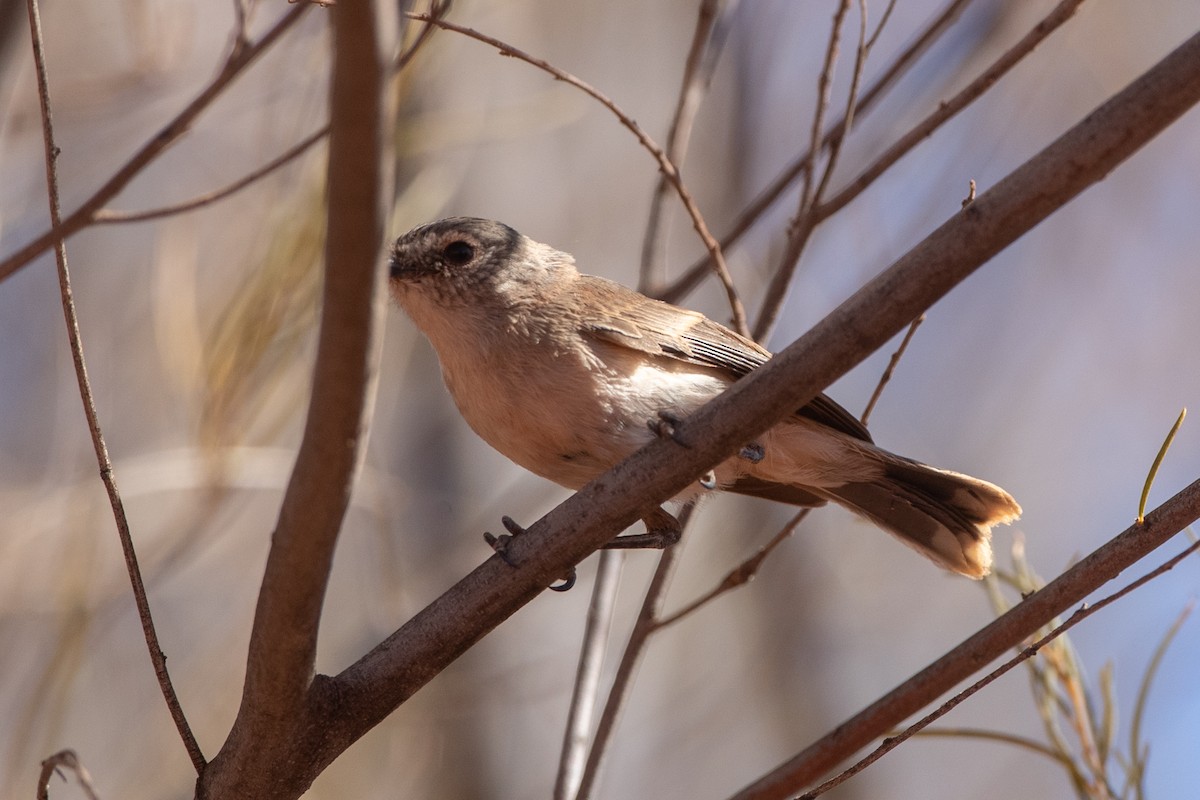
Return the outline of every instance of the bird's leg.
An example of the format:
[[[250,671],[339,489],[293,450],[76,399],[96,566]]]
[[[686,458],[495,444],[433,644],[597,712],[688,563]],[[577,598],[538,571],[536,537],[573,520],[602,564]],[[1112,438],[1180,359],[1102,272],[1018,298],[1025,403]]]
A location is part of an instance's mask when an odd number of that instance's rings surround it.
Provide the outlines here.
[[[647,533],[618,536],[602,546],[605,549],[665,549],[677,543],[681,537],[682,529],[677,519],[662,508],[657,508],[643,517]]]
[[[514,568],[518,566],[508,553],[508,547],[514,538],[524,533],[526,529],[507,516],[502,516],[502,523],[509,533],[496,536],[487,531],[483,534],[485,541],[504,562]],[[565,592],[573,587],[577,578],[576,570],[572,567],[568,574],[561,579],[561,583],[551,585],[547,588],[557,592]]]
[[[739,457],[755,464],[759,463],[765,458],[765,448],[759,442],[750,442],[744,446],[739,452]]]

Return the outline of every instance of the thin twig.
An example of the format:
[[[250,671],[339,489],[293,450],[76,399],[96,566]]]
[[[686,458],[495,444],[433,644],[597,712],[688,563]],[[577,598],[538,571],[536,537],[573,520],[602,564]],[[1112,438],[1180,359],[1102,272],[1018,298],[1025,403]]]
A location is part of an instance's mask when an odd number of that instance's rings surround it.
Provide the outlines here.
[[[15,253],[0,261],[0,282],[58,243],[93,223],[97,212],[131,182],[148,165],[187,132],[202,112],[223,93],[226,87],[300,19],[310,6],[308,0],[304,0],[291,9],[266,33],[256,42],[231,54],[215,77],[181,112],[148,141],[97,190],[75,210]]]
[[[888,169],[917,145],[981,96],[1030,53],[1052,33],[1074,15],[1084,0],[1063,0],[1015,45],[1006,52],[966,87],[949,100],[939,104],[938,108],[896,141],[868,167],[836,195],[818,206],[814,212],[818,219],[826,219],[847,205]]]
[[[929,728],[916,732],[912,735],[917,738],[971,738],[1008,744],[1025,749],[1043,756],[1070,770],[1074,767],[1070,758],[1052,747],[1029,738],[1000,731],[968,728],[941,728]]]
[[[99,800],[99,795],[94,786],[89,772],[80,761],[75,751],[68,749],[56,753],[41,762],[41,768],[39,776],[36,795],[38,800],[49,800],[49,782],[52,776],[62,768],[70,770],[74,773],[79,784],[89,800]]]
[[[147,221],[188,212],[214,203],[229,197],[296,159],[328,135],[330,125],[326,124],[266,164],[224,187],[176,204],[138,212],[132,212],[103,208],[96,212],[93,220],[95,224],[116,224]],[[398,72],[404,69],[437,28],[431,24],[424,24],[412,43],[397,58],[392,72]],[[430,13],[439,17],[447,13],[451,5],[451,0],[442,0],[433,4]],[[244,24],[242,4],[239,0],[235,5],[239,12],[239,22]],[[236,41],[244,41],[244,31],[239,33]]]
[[[952,0],[893,61],[883,73],[862,95],[854,111],[854,117],[861,117],[871,110],[915,63],[952,24],[972,0]],[[720,241],[723,250],[727,250],[737,243],[741,238],[810,166],[815,154],[809,150],[799,156],[764,189],[756,197],[738,217]],[[672,284],[653,293],[659,299],[675,304],[697,287],[703,278],[711,272],[710,257],[705,256],[692,265]],[[849,129],[848,119],[844,117],[830,128],[821,141],[821,149],[827,148],[835,141],[843,137]]]
[[[587,756],[591,727],[598,695],[604,655],[609,639],[613,614],[624,558],[623,550],[606,548],[600,552],[593,592],[583,636],[583,641],[565,729],[563,745],[553,796],[557,800],[570,800],[578,790]]]
[[[721,0],[701,0],[692,41],[686,60],[680,88],[667,140],[666,155],[673,163],[681,167],[685,160],[696,114],[709,88],[724,38],[713,37],[719,14],[728,15],[730,8],[720,9]],[[661,173],[653,191],[641,255],[639,287],[645,290],[652,285],[665,202],[670,186],[666,173]]]
[[[636,621],[617,668],[592,744],[574,800],[587,800],[592,796],[603,760],[608,751],[619,716],[629,698],[635,674],[648,639],[658,629],[655,620],[663,607],[670,581],[682,553],[681,545],[686,536],[675,545],[663,551],[649,585]],[[695,506],[687,505],[679,517],[680,526],[686,530]]]
[[[745,310],[732,279],[719,244],[710,231],[698,207],[683,182],[679,171],[660,146],[627,114],[609,97],[581,79],[541,59],[524,52],[502,41],[473,29],[425,14],[408,14],[409,18],[426,21],[469,37],[494,47],[503,55],[523,61],[582,91],[600,103],[615,115],[622,125],[631,131],[645,150],[654,158],[663,174],[675,190],[691,219],[694,227],[709,253],[713,267],[725,290],[732,315],[732,326],[739,332],[745,334],[747,330]]]
[[[879,37],[886,26],[897,3],[897,0],[889,0],[888,4],[885,8],[884,12],[876,29],[870,36],[867,41],[865,47],[869,51],[874,47]]]
[[[765,293],[762,306],[754,328],[754,337],[760,341],[765,341],[776,323],[803,253],[813,233],[822,220],[815,212],[825,194],[839,159],[845,135],[832,140],[828,146],[824,169],[818,182],[813,186],[813,169],[807,170],[796,217],[788,236],[787,245]],[[840,30],[849,7],[849,2],[843,2],[835,19],[819,89],[818,112],[813,124],[813,140],[808,152],[817,152],[820,142],[818,138],[825,106],[829,103],[829,85],[840,39]],[[867,54],[866,8],[864,4],[860,18],[859,39],[850,87],[843,116],[846,131],[851,130]]]
[[[438,28],[431,23],[427,22],[418,33],[410,46],[400,53],[393,66],[393,72],[398,73],[403,70],[429,39]],[[451,10],[452,0],[433,0],[428,13],[431,17],[442,18]]]
[[[898,348],[892,355],[887,366],[875,388],[860,418],[861,422],[866,425],[884,389],[891,379],[898,363],[904,354],[917,329],[926,320],[923,313],[911,323],[904,336]]]
[[[330,129],[327,124],[261,167],[247,174],[224,187],[176,204],[143,211],[123,211],[111,209],[99,209],[93,217],[94,224],[112,224],[140,222],[181,214],[215,203],[226,198],[245,188],[294,160],[328,135]]]
[[[206,762],[183,712],[168,673],[165,655],[160,647],[123,504],[96,410],[85,360],[81,335],[72,292],[65,242],[59,238],[54,244],[62,306],[81,400],[100,473],[112,510],[145,640],[159,685],[173,720],[194,767],[199,775]],[[39,5],[37,0],[27,0],[28,10],[42,124],[50,218],[53,228],[61,224],[57,160],[60,151],[55,142]]]
[[[619,551],[602,551],[570,707],[554,794],[555,800],[569,800],[579,791],[587,761],[591,722],[599,692],[599,679],[613,614],[622,561],[618,557]],[[676,107],[668,136],[667,157],[679,166],[685,159],[696,114],[709,87],[725,39],[720,20],[727,20],[738,0],[728,0],[723,7],[721,0],[701,0],[691,46],[686,60]],[[670,186],[665,173],[661,172],[652,197],[643,244],[639,290],[648,291],[651,282],[665,202]]]
[[[801,796],[801,800],[811,800],[839,785],[867,767],[911,737],[948,713],[964,701],[1014,668],[1037,654],[1039,650],[1085,619],[1173,568],[1190,555],[1200,549],[1200,541],[1190,545],[1181,552],[1158,567],[1110,595],[1091,605],[1085,604],[1076,610],[1068,619],[993,671],[896,736],[889,737],[867,756],[842,773]]]
[[[833,73],[839,53],[842,28],[850,7],[850,0],[841,0],[835,12],[822,67],[818,77],[817,88],[817,100],[810,128],[810,142],[808,151],[814,153],[820,150],[824,118],[831,100]],[[801,191],[800,208],[802,213],[812,207],[815,192],[814,179],[815,161],[805,172]],[[851,125],[851,121],[847,120],[847,131]]]
[[[768,556],[785,540],[789,537],[812,509],[804,508],[795,514],[770,540],[751,556],[726,574],[722,580],[712,589],[673,613],[654,622],[655,629],[664,628],[695,612],[720,596],[750,582],[755,577]]]
[[[755,337],[761,340],[767,336],[777,317],[786,296],[786,290],[808,239],[817,226],[850,203],[898,160],[949,120],[981,96],[1055,30],[1073,16],[1084,0],[1063,0],[1019,42],[1005,53],[976,79],[949,101],[940,104],[936,110],[898,140],[837,195],[827,201],[823,200],[823,192],[815,193],[810,204],[802,204],[795,228],[791,234],[780,265],[764,295],[764,303],[754,330]],[[826,170],[826,178],[830,173],[831,163]]]

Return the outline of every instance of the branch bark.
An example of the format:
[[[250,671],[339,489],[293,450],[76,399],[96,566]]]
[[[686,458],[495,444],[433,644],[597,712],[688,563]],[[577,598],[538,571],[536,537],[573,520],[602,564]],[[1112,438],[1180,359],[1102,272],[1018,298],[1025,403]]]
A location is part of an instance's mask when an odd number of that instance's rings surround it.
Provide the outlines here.
[[[1200,481],[1196,481],[1112,540],[876,702],[843,723],[826,736],[735,795],[731,800],[771,800],[790,798],[863,747],[898,727],[905,719],[936,700],[949,689],[1030,638],[1040,628],[1169,539],[1200,516]]]
[[[319,620],[336,542],[363,451],[374,389],[386,293],[383,258],[385,190],[384,168],[391,163],[383,102],[388,56],[376,3],[338,3],[332,7],[334,58],[330,100],[330,128],[328,179],[328,222],[322,314],[310,406],[305,431],[272,540],[251,635],[242,704],[235,723],[221,751],[200,779],[199,797],[294,797],[303,792],[319,772],[302,768],[311,761],[305,746],[320,736],[321,720],[308,714]]]
[[[1200,100],[1200,34],[1190,40],[950,220],[784,351],[684,422],[679,434],[689,447],[666,441],[655,441],[567,500],[513,541],[507,553],[515,568],[493,556],[352,666],[336,676],[317,678],[314,714],[324,718],[323,740],[315,750],[326,764],[442,670],[450,662],[612,536],[808,400],[888,340],[990,258],[1104,176]],[[1142,535],[1125,554],[1131,563],[1157,544]],[[1046,616],[1030,624],[1035,628],[1070,605],[1064,602],[1045,608]]]

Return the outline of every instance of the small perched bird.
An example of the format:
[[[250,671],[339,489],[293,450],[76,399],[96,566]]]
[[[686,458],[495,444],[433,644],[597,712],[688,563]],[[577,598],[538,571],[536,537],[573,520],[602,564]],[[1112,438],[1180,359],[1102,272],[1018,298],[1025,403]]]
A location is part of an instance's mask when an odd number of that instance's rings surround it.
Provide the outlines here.
[[[577,272],[572,256],[532,240],[496,221],[458,216],[421,226],[398,238],[390,254],[390,292],[429,340],[439,356],[445,382],[467,424],[495,449],[529,471],[576,490],[649,442],[656,434],[655,420],[682,419],[772,357],[769,351],[699,313],[657,301],[611,281]],[[991,566],[990,528],[1017,518],[1022,509],[1008,493],[991,483],[903,458],[875,446],[864,425],[823,393],[763,434],[758,441],[716,467],[688,496],[714,488],[809,507],[832,501],[870,520],[942,567],[976,579],[987,575]],[[663,510],[645,520],[651,535],[679,527]],[[611,547],[647,538],[619,535]]]

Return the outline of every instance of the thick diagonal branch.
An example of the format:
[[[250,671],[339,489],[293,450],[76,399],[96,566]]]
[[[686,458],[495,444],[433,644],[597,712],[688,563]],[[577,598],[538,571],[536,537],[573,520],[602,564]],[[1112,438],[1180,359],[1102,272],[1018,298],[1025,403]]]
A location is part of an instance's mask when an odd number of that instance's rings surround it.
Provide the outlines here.
[[[496,557],[483,564],[355,664],[336,677],[318,680],[323,711],[329,715],[320,760],[331,760],[484,635],[543,590],[563,572],[648,511],[811,398],[883,344],[986,261],[1104,176],[1200,100],[1200,36],[1196,36],[954,217],[763,367],[738,383],[684,422],[684,438],[695,445],[688,450],[668,441],[655,441],[593,482],[514,540],[507,554],[516,570]],[[1066,607],[1048,609],[1045,621]]]

